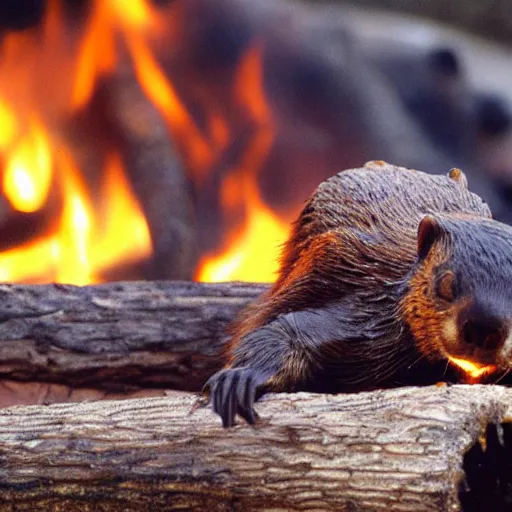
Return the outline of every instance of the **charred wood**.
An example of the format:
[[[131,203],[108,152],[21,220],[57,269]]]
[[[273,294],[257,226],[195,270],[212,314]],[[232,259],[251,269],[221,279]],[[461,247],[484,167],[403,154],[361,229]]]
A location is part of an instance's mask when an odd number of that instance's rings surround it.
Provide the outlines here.
[[[164,119],[155,106],[149,103],[131,69],[121,67],[116,73],[103,82],[104,105],[122,156],[129,179],[144,212],[150,228],[153,245],[154,255],[145,275],[146,279],[192,279],[197,262],[197,235],[191,185],[185,173],[184,165],[177,151]]]

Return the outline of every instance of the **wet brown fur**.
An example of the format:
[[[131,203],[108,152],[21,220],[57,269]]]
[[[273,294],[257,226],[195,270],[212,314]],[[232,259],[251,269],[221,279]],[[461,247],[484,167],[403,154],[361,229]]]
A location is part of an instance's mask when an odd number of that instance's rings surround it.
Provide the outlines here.
[[[366,302],[372,302],[368,295],[382,295],[387,283],[398,283],[406,277],[417,260],[417,231],[420,220],[428,213],[478,220],[492,217],[489,208],[477,195],[469,193],[464,175],[458,170],[452,172],[449,177],[432,175],[389,165],[383,162],[370,162],[363,168],[343,172],[322,183],[303,209],[284,248],[279,276],[272,288],[257,301],[246,309],[232,328],[231,350],[247,334],[284,314],[309,308],[319,308],[348,294],[363,294]],[[434,353],[442,329],[436,304],[429,290],[432,285],[432,271],[449,258],[449,247],[436,247],[410,281],[408,291],[399,304],[403,318],[408,324],[421,352],[428,357]]]
[[[509,287],[512,277],[512,228],[492,220],[489,208],[478,196],[468,191],[466,178],[460,170],[452,170],[447,176],[427,174],[372,161],[363,168],[341,172],[320,185],[304,207],[284,248],[278,279],[269,291],[244,311],[233,328],[226,367],[209,378],[205,386],[214,411],[219,414],[225,427],[234,426],[237,413],[252,425],[257,421],[253,403],[265,392],[301,390],[323,392],[355,391],[406,384],[431,384],[448,375],[447,361],[456,358],[469,359],[506,374],[512,355],[512,337],[509,326],[512,298]],[[448,380],[459,381],[465,379],[455,371]]]
[[[456,317],[457,313],[468,304],[458,301],[440,310],[439,301],[435,299],[434,287],[435,283],[433,277],[437,268],[450,261],[452,256],[450,247],[446,243],[439,242],[431,250],[423,263],[411,277],[409,281],[408,292],[403,298],[400,304],[400,309],[403,319],[407,323],[414,338],[416,347],[428,359],[436,359],[440,353],[444,355],[445,340],[450,337],[454,343],[458,333],[454,332],[447,334],[446,322]]]

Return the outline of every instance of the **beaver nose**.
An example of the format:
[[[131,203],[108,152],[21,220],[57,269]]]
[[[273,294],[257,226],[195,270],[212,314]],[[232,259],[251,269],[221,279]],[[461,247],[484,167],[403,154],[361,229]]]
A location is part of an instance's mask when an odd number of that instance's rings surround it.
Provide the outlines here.
[[[468,320],[463,327],[463,338],[465,343],[473,348],[491,351],[497,351],[503,346],[508,335],[507,329],[499,322],[488,319],[484,320]]]

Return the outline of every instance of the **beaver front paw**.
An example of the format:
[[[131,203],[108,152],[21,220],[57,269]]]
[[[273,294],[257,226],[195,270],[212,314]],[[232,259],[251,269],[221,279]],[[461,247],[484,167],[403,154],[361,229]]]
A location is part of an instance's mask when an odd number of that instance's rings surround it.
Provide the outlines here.
[[[224,428],[234,426],[236,413],[252,425],[256,423],[257,415],[254,409],[254,403],[262,395],[260,387],[267,381],[268,377],[259,371],[252,368],[243,367],[241,368],[230,368],[219,371],[208,380],[202,390],[209,395],[209,400],[212,405],[213,411],[221,416]]]

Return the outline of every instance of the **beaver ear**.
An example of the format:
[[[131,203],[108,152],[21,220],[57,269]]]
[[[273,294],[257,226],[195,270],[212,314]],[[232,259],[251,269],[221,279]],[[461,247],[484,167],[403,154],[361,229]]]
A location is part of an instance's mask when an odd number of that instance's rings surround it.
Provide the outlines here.
[[[418,256],[420,260],[424,259],[428,254],[434,242],[438,240],[444,231],[439,221],[434,216],[426,214],[419,223],[417,235],[417,242]]]
[[[468,189],[468,183],[466,175],[458,168],[452,168],[448,173],[448,177],[457,183],[465,189]]]

